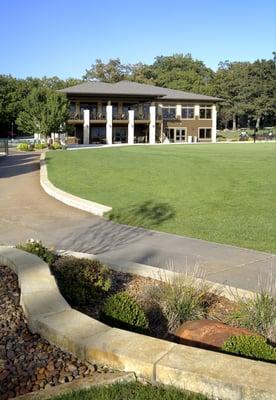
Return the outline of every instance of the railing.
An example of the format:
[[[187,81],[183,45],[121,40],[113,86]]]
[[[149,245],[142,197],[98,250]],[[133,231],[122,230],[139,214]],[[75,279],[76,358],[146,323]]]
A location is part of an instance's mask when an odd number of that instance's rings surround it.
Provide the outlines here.
[[[9,150],[8,141],[7,139],[0,139],[0,155],[7,155],[9,154]]]

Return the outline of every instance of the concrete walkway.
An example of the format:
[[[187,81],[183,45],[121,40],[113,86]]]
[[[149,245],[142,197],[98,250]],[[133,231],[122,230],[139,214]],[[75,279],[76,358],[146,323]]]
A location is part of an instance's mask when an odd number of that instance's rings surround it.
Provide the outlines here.
[[[41,188],[39,182],[39,153],[14,153],[7,157],[0,157],[0,244],[14,244],[31,238],[40,239],[44,243],[57,249],[71,250],[101,255],[110,260],[128,260],[168,269],[193,271],[197,264],[205,273],[207,279],[245,289],[258,290],[258,282],[260,275],[263,281],[272,273],[276,279],[276,255],[198,240],[165,233],[150,231],[143,229],[120,225],[67,206],[48,196]]]

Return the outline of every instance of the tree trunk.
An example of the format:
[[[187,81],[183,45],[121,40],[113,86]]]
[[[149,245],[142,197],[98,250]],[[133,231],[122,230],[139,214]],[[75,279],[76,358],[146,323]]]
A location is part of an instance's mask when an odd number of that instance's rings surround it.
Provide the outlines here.
[[[233,126],[232,128],[235,132],[236,128],[236,114],[233,114]]]
[[[260,125],[260,119],[262,118],[258,117],[256,121],[256,127],[255,125],[256,129],[259,129]]]

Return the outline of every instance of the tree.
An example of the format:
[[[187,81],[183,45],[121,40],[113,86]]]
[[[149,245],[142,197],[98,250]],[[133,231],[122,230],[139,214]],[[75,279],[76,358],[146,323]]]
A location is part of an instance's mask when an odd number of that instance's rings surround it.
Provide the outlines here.
[[[107,64],[103,63],[101,59],[96,59],[96,63],[91,65],[90,69],[86,70],[86,74],[82,77],[87,80],[92,80],[110,83],[114,83],[128,78],[131,72],[131,66],[126,64],[122,64],[119,58],[114,59],[110,59]]]
[[[38,133],[45,137],[53,132],[59,132],[62,128],[68,118],[68,101],[65,95],[48,88],[34,88],[23,103],[23,109],[19,114],[16,120],[16,122],[18,129],[25,133],[33,134]]]
[[[154,63],[151,65],[138,64],[132,67],[132,74],[129,79],[143,83],[150,83],[158,86],[198,93],[208,94],[210,90],[209,83],[214,74],[214,72],[201,61],[193,59],[190,54],[182,55],[184,54],[175,54],[171,56],[160,56],[156,57]]]

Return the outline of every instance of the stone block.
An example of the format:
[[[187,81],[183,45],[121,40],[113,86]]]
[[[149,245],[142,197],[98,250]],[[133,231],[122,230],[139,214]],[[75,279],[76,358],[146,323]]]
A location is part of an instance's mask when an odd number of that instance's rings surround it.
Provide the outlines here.
[[[65,350],[77,355],[79,358],[84,359],[85,338],[96,336],[111,329],[111,328],[106,325],[75,310],[71,309],[68,310],[49,315],[50,316],[41,317],[36,320],[36,331],[52,343],[60,347]]]
[[[114,328],[98,336],[94,336],[85,340],[86,349],[85,354],[86,360],[105,363],[121,370],[128,371],[134,371],[137,375],[149,380],[155,381],[155,363],[176,345],[175,344],[143,335]]]
[[[204,394],[212,398],[218,398],[222,400],[270,400],[275,399],[276,393],[276,382],[272,375],[276,376],[276,366],[274,365],[241,358],[229,355],[182,345],[177,345],[156,364],[156,381],[163,384],[175,386],[182,389]]]
[[[56,290],[57,291],[59,290],[55,279],[54,276],[50,275],[47,276],[39,273],[31,274],[27,273],[29,274],[22,274],[19,282],[22,294],[30,294],[36,292],[51,292]]]

